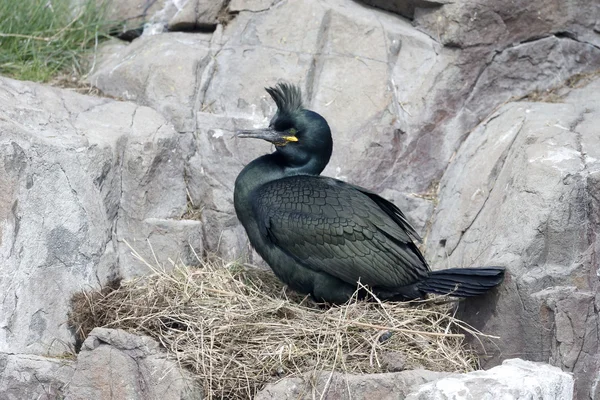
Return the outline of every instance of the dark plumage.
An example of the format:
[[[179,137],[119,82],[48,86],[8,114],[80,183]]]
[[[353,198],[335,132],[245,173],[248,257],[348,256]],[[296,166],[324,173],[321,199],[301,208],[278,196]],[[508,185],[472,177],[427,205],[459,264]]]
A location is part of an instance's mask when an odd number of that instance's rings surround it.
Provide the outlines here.
[[[259,138],[269,141],[276,146],[275,152],[255,159],[242,170],[235,183],[234,202],[237,215],[246,230],[252,245],[271,267],[278,277],[296,291],[311,294],[316,300],[337,303],[346,302],[357,288],[357,281],[369,286],[381,299],[412,299],[422,297],[425,293],[452,294],[463,298],[481,294],[500,283],[504,275],[504,269],[499,267],[452,269],[432,272],[412,239],[421,240],[403,214],[395,205],[370,191],[332,178],[319,176],[329,161],[332,151],[332,141],[330,129],[325,119],[315,112],[303,109],[300,88],[284,83],[266,90],[276,103],[278,110],[267,129],[237,132],[237,136]]]

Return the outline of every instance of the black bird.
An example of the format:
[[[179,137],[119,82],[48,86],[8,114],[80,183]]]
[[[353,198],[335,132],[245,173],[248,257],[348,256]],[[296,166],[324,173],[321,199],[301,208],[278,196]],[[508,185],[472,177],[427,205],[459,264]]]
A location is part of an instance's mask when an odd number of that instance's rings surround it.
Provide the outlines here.
[[[270,266],[278,278],[296,291],[311,295],[318,301],[342,303],[348,300],[356,290],[358,281],[367,286],[381,299],[414,299],[423,297],[426,293],[451,294],[460,298],[479,295],[502,282],[505,268],[457,268],[431,272],[427,263],[412,239],[421,240],[398,207],[369,190],[332,178],[319,175],[328,163],[332,152],[332,140],[330,128],[322,116],[303,107],[300,88],[289,84],[281,83],[266,90],[275,102],[278,109],[267,129],[238,131],[236,137],[265,139],[275,145],[275,151],[254,160],[245,167],[236,179],[234,194],[234,203],[237,216],[242,223],[254,248]]]

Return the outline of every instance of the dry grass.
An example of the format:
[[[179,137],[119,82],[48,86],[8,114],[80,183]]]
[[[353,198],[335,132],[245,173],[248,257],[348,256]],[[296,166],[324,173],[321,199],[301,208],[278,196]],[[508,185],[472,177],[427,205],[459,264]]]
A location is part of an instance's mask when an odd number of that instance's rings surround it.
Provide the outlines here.
[[[343,306],[329,307],[318,306],[296,295],[288,298],[283,287],[272,273],[218,260],[203,262],[200,267],[192,268],[179,265],[172,266],[171,271],[145,263],[153,271],[151,275],[131,281],[124,281],[98,291],[81,292],[73,297],[70,323],[83,338],[96,326],[124,329],[156,338],[181,365],[199,376],[203,382],[206,398],[248,399],[267,383],[286,377],[337,370],[353,373],[386,372],[395,368],[384,361],[391,352],[404,361],[404,368],[419,367],[440,371],[470,371],[477,367],[476,356],[465,347],[463,331],[484,337],[450,315],[451,305],[428,302],[417,304],[352,301]]]

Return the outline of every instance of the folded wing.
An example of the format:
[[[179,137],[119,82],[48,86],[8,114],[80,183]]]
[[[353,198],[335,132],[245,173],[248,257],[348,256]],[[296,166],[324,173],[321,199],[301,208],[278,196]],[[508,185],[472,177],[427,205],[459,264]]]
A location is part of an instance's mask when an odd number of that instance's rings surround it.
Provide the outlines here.
[[[352,284],[358,281],[371,286],[392,288],[410,284],[426,277],[429,269],[422,255],[412,240],[419,237],[399,209],[388,201],[367,190],[328,177],[300,175],[283,178],[263,185],[255,193],[252,203],[261,234],[273,245],[278,247],[303,265],[313,270],[324,272]]]

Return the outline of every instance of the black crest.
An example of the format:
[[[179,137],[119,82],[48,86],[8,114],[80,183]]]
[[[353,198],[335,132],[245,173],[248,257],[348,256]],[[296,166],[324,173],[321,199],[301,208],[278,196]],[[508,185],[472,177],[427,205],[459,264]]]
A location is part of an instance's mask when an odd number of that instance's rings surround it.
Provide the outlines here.
[[[296,111],[303,109],[301,90],[298,86],[287,83],[279,83],[274,87],[265,88],[265,89],[275,102],[278,109],[279,114],[291,114]]]

